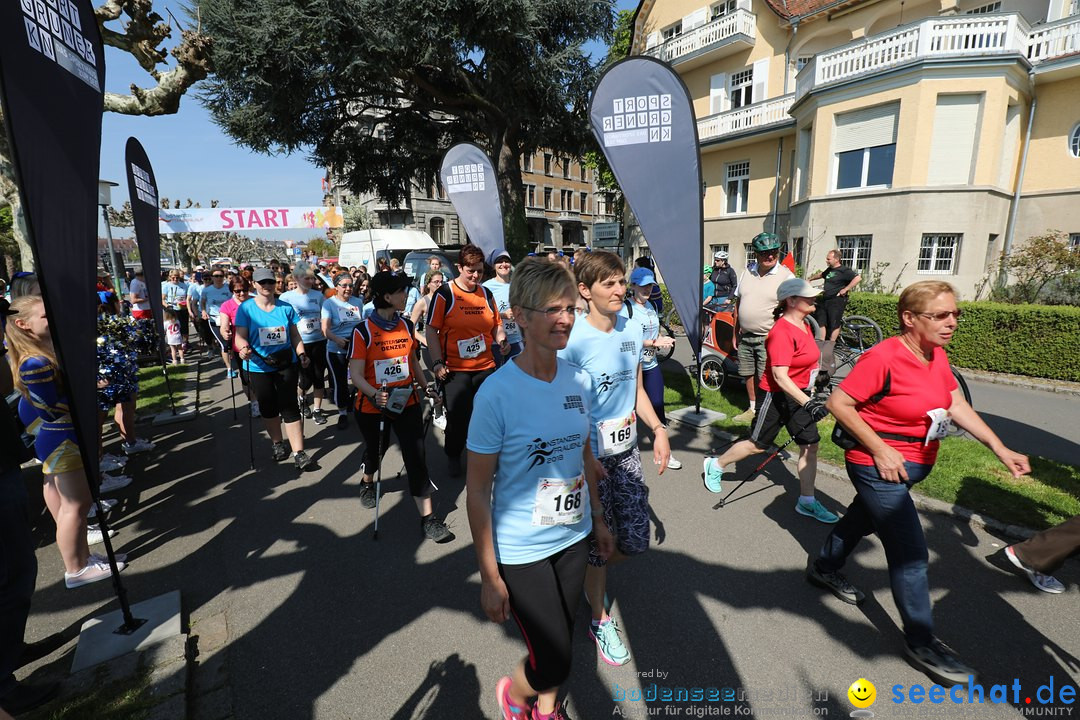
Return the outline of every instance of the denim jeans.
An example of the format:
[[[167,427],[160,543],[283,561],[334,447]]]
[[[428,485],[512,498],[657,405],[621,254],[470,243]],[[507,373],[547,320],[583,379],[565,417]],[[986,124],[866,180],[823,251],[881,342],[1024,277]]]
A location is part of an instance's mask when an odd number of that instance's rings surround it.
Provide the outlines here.
[[[0,473],[0,698],[14,688],[15,680],[13,675],[23,651],[24,634],[37,575],[37,564],[29,517],[28,496],[19,467]]]
[[[863,537],[873,533],[878,535],[886,553],[892,594],[902,618],[905,638],[910,646],[917,647],[927,645],[933,637],[933,624],[927,574],[928,550],[918,514],[910,494],[910,487],[924,479],[932,469],[932,465],[905,462],[908,483],[894,483],[881,480],[876,467],[847,463],[846,468],[857,494],[846,512],[827,537],[816,561],[817,568],[824,572],[834,572],[840,569]]]

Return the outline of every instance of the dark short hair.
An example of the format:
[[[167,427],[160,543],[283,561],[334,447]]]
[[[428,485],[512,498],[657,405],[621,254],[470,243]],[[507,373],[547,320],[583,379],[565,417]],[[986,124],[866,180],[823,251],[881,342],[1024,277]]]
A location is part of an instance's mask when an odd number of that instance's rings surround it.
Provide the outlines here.
[[[484,255],[481,249],[475,245],[468,244],[463,247],[459,253],[458,264],[461,267],[466,267],[484,262]]]
[[[617,255],[608,251],[599,250],[588,254],[573,267],[578,282],[584,284],[586,288],[591,288],[595,283],[614,276],[625,277],[625,266],[622,259]]]

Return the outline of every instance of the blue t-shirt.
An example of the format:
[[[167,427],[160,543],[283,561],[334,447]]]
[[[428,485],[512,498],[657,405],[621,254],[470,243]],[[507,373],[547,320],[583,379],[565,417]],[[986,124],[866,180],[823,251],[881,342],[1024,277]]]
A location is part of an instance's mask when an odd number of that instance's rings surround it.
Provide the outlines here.
[[[659,335],[659,317],[651,302],[641,305],[632,300],[632,320],[639,322],[643,329],[643,340],[656,340]],[[642,370],[650,370],[659,366],[655,356],[656,352],[654,347],[642,348]],[[631,318],[629,305],[625,303],[619,313],[624,317]]]
[[[228,286],[224,285],[220,288],[211,285],[203,288],[200,301],[205,304],[205,308],[207,313],[211,319],[216,320],[219,315],[221,305],[226,301],[232,297],[232,293]]]
[[[297,358],[291,342],[289,326],[298,324],[298,316],[295,310],[288,304],[275,299],[273,311],[268,312],[257,306],[255,298],[250,298],[242,303],[236,311],[235,326],[247,328],[248,341],[255,352],[245,363],[245,369],[251,372],[274,372],[278,368],[271,367],[262,358],[288,348],[292,357],[292,362],[296,362]]]
[[[492,533],[497,561],[503,564],[526,564],[550,556],[587,536],[592,530],[591,506],[584,471],[583,449],[589,429],[592,381],[586,372],[561,359],[554,379],[550,384],[527,374],[511,360],[484,381],[476,395],[467,438],[468,450],[483,454],[499,454],[492,489]]]
[[[416,302],[421,298],[420,291],[414,286],[409,286],[404,313],[405,317],[410,317]]]
[[[703,284],[703,302],[707,302],[714,296],[715,292],[715,284],[710,280],[705,280]]]
[[[484,287],[490,290],[496,302],[498,310],[500,314],[510,308],[509,296],[511,284],[502,282],[495,277],[483,283]],[[502,322],[507,341],[511,343],[519,343],[521,340],[521,335],[516,322],[503,318]]]
[[[189,313],[194,317],[196,316],[201,317],[201,310],[199,305],[203,286],[194,282],[188,283],[187,292]]]
[[[325,299],[321,293],[311,290],[305,293],[298,290],[285,291],[278,299],[292,306],[299,316],[298,327],[301,339],[304,343],[324,341],[326,339],[321,328],[321,312]]]
[[[637,376],[642,354],[643,329],[640,323],[618,315],[612,332],[605,333],[592,326],[584,315],[575,321],[567,347],[558,352],[559,356],[587,371],[592,378],[593,386],[590,435],[594,454],[598,457],[619,454],[636,446],[636,424]]]
[[[321,311],[321,317],[330,319],[330,333],[347,340],[351,339],[353,330],[365,317],[365,307],[362,301],[355,297],[350,297],[347,303],[342,301],[339,297],[335,296],[324,300]],[[327,347],[328,351],[339,354],[346,354],[347,348],[340,347],[336,342],[328,342]]]
[[[180,308],[180,301],[184,299],[185,303],[188,296],[188,284],[182,281],[178,283],[171,281],[162,286],[162,293],[165,299],[165,303],[170,309],[177,310]]]

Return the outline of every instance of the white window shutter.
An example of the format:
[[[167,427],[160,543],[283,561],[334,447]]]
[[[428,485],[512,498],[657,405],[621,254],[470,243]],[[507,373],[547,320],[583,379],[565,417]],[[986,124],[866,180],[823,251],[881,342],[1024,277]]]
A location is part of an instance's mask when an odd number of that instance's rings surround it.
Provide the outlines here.
[[[769,69],[769,62],[770,58],[766,57],[753,63],[753,79],[752,102],[756,103],[767,99],[767,88]]]
[[[661,44],[662,38],[661,32],[657,31],[648,34],[646,41],[646,49],[649,49]]]
[[[726,111],[728,102],[727,75],[723,73],[711,76],[710,82],[710,114],[714,114]]]
[[[886,104],[836,115],[835,120],[835,136],[834,149],[835,153],[895,143],[899,102]]]
[[[703,7],[696,10],[683,18],[682,23],[683,34],[692,29],[705,24],[708,18],[708,7]]]
[[[930,153],[930,162],[928,170],[927,185],[954,185],[970,183],[973,166],[975,140],[981,102],[981,94],[938,95],[935,111]]]
[[[752,0],[736,0],[736,9],[743,9],[748,11],[752,11]]]

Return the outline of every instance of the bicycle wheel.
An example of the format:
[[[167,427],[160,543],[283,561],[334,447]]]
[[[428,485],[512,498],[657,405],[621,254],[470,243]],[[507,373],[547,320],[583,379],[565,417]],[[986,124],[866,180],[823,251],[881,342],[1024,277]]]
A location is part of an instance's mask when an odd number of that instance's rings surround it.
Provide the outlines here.
[[[956,369],[951,367],[951,371],[966,401],[970,405],[972,400],[969,388],[964,378]],[[950,427],[948,434],[952,436],[959,436],[965,434],[965,431],[950,421]]]
[[[672,356],[674,351],[674,345],[663,349],[656,349],[656,357],[659,362],[664,362]],[[666,323],[661,322],[660,327],[660,335],[666,337],[675,338],[675,334]]]
[[[702,362],[699,369],[700,384],[710,390],[719,391],[723,385],[726,378],[726,372],[724,368],[723,363],[719,358],[709,357]]]
[[[860,351],[865,350],[875,345],[882,340],[883,334],[879,325],[869,317],[856,315],[843,317],[837,344],[842,344],[849,348]]]

